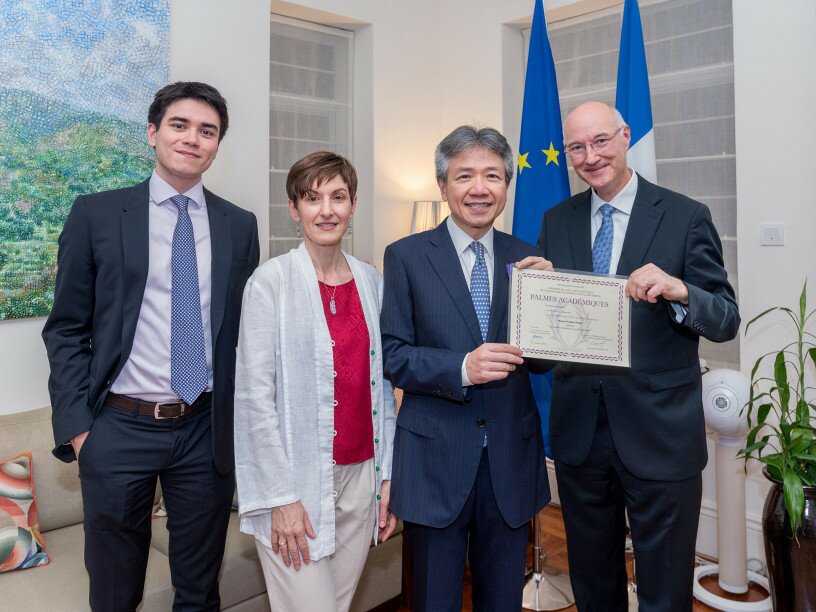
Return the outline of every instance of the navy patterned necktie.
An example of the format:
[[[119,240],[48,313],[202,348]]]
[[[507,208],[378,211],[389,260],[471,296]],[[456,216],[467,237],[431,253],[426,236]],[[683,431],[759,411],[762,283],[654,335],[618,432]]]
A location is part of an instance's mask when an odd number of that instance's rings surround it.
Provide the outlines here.
[[[486,341],[488,329],[490,313],[490,298],[489,279],[487,267],[484,254],[484,245],[478,241],[473,241],[468,247],[475,252],[476,260],[471,271],[470,290],[480,329],[483,340]]]
[[[208,375],[202,319],[194,233],[188,210],[189,197],[178,195],[170,199],[178,209],[178,218],[173,235],[171,261],[172,280],[171,301],[171,388],[185,403],[192,404],[205,388],[208,382]]]
[[[592,250],[593,273],[608,274],[610,265],[612,250],[614,231],[614,226],[612,216],[616,209],[612,205],[605,203],[599,209],[602,214],[602,223],[600,228],[596,235]]]

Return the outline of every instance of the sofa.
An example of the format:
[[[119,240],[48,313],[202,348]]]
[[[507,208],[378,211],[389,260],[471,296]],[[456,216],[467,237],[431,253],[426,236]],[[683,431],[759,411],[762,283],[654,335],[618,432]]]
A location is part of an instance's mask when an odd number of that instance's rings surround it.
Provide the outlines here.
[[[29,450],[33,457],[32,473],[41,529],[50,561],[46,566],[0,573],[0,609],[4,612],[88,610],[88,580],[83,559],[83,514],[81,493],[76,462],[67,465],[51,455],[53,443],[50,406],[40,409],[0,416],[0,462]],[[270,611],[263,578],[252,537],[239,532],[237,512],[232,512],[220,579],[222,609],[233,612]],[[372,610],[397,610],[402,586],[402,536],[400,523],[397,533],[385,543],[372,548],[351,607],[353,612]],[[152,536],[141,611],[166,611],[172,608],[173,595],[168,558],[168,535],[163,518],[154,518]]]

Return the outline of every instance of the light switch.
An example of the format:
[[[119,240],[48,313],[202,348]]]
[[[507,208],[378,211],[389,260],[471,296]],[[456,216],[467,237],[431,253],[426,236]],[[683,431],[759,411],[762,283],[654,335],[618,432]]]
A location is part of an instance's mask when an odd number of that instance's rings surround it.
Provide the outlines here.
[[[766,246],[780,246],[784,245],[784,224],[762,224],[761,229],[761,245]]]

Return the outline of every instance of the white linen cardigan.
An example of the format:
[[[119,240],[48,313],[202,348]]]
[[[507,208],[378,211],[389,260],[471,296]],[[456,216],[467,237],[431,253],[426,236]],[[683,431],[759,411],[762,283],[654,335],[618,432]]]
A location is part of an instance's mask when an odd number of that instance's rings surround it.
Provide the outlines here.
[[[316,560],[335,552],[335,493],[333,489],[334,383],[332,342],[325,316],[315,269],[303,242],[298,248],[268,261],[254,272],[244,291],[235,380],[235,456],[241,530],[271,547],[271,508],[301,500],[317,533],[317,539],[308,539],[311,558]],[[383,377],[379,318],[383,284],[381,275],[372,267],[343,252],[355,281],[369,333],[370,377],[376,488],[371,497],[376,509],[381,480],[391,478],[392,450],[396,418],[393,389]],[[375,519],[373,529],[375,543],[379,527]]]

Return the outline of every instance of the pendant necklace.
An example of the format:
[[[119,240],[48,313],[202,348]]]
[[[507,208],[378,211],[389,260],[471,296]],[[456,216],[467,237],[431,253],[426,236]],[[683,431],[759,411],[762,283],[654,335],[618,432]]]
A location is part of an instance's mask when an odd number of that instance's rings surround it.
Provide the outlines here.
[[[335,300],[335,295],[337,288],[336,284],[332,289],[330,296],[329,308],[331,315],[336,315],[337,311]],[[322,281],[323,286],[329,287],[329,285]]]

